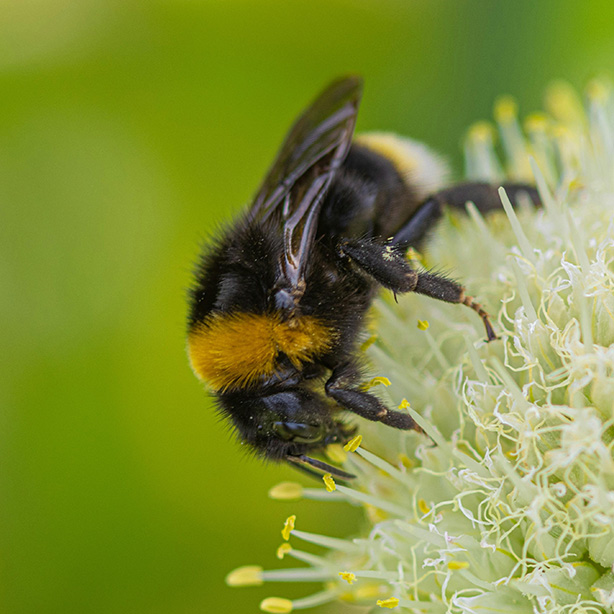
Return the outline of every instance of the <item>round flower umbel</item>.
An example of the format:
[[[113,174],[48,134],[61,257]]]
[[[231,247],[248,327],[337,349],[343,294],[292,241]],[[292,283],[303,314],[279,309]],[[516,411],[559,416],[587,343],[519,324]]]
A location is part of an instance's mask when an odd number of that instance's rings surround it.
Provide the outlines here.
[[[295,518],[286,522],[278,557],[291,556],[307,565],[273,572],[254,567],[238,569],[227,578],[232,585],[258,584],[267,581],[323,581],[324,589],[302,600],[267,599],[260,605],[265,612],[288,612],[336,600],[400,611],[482,613],[612,612],[614,607],[614,147],[614,102],[605,84],[590,85],[586,112],[569,86],[557,84],[547,93],[547,113],[531,115],[522,130],[513,100],[501,99],[495,109],[504,162],[495,153],[495,128],[483,122],[470,130],[466,141],[467,173],[472,180],[535,180],[544,206],[512,209],[503,189],[500,193],[504,211],[485,218],[469,203],[467,215],[447,214],[430,240],[427,255],[409,254],[419,265],[449,268],[496,315],[498,340],[487,344],[475,313],[415,295],[400,297],[398,305],[383,297],[376,303],[376,341],[365,345],[365,352],[379,377],[372,380],[388,404],[409,412],[425,433],[396,431],[376,424],[361,423],[362,440],[348,443],[344,468],[359,476],[349,485],[338,484],[328,474],[318,489],[286,483],[272,489],[272,497],[345,501],[366,507],[368,523],[361,537],[342,539],[304,532]],[[296,547],[300,540],[329,548],[329,556],[317,556]]]

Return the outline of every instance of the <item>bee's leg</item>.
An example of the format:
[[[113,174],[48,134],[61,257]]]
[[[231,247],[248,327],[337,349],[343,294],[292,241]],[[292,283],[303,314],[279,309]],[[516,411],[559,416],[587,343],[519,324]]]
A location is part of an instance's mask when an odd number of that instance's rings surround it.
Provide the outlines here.
[[[468,201],[473,202],[478,210],[483,213],[501,209],[501,203],[497,186],[489,183],[471,182],[457,185],[437,192],[430,196],[416,211],[405,225],[398,230],[391,241],[392,244],[401,247],[418,247],[425,238],[428,232],[441,217],[444,206],[450,206],[455,208],[464,209]],[[512,204],[516,205],[520,194],[526,194],[537,207],[541,204],[539,195],[535,187],[520,183],[508,183],[502,184]]]
[[[471,296],[467,296],[464,286],[451,279],[439,274],[427,272],[419,272],[417,275],[417,281],[416,286],[412,291],[440,300],[451,303],[463,304],[476,311],[483,321],[487,336],[487,341],[492,341],[497,339],[488,314],[478,302]]]
[[[398,248],[389,244],[383,245],[371,241],[359,239],[341,241],[339,249],[346,256],[383,286],[397,293],[414,292],[447,302],[452,303],[464,304],[477,312],[482,319],[486,330],[488,341],[497,339],[487,314],[480,304],[475,301],[473,297],[466,295],[465,288],[460,284],[440,274],[429,272],[419,272],[414,270]]]
[[[344,408],[368,420],[378,421],[395,428],[406,430],[421,430],[409,415],[398,411],[389,410],[377,397],[354,386],[359,372],[354,365],[350,362],[336,367],[333,371],[331,376],[325,385],[326,394]]]
[[[294,467],[310,475],[319,479],[326,473],[330,473],[334,477],[342,481],[350,480],[356,477],[355,475],[344,471],[335,466],[311,457],[302,454],[297,456],[291,455],[286,456],[286,461]]]
[[[413,292],[416,286],[418,273],[414,271],[404,256],[403,250],[393,245],[378,243],[369,239],[343,239],[339,242],[338,249],[342,256],[350,259],[353,263],[383,286],[397,293]]]

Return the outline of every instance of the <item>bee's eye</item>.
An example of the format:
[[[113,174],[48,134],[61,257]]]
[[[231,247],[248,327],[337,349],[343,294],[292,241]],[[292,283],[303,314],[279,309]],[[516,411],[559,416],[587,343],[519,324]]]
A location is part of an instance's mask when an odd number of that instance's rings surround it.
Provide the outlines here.
[[[314,443],[321,440],[324,434],[323,425],[318,425],[294,422],[274,422],[273,429],[278,436],[282,439],[298,443]]]

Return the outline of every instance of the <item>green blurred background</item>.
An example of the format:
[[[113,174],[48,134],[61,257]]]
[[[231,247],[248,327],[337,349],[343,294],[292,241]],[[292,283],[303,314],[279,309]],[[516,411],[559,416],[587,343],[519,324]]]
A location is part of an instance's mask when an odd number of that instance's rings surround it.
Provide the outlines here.
[[[210,409],[209,401],[188,367],[184,350],[185,289],[200,240],[251,197],[294,116],[331,78],[350,71],[364,74],[366,87],[358,128],[396,131],[427,141],[461,167],[460,142],[469,123],[490,115],[493,99],[504,92],[517,96],[522,113],[539,109],[544,85],[553,78],[565,78],[577,85],[612,67],[614,3],[608,1],[546,0],[491,1],[295,0],[246,1],[4,0],[0,2],[0,309],[1,324],[0,429],[0,611],[10,613],[137,613],[256,612],[259,600],[268,595],[298,596],[318,588],[273,585],[252,589],[228,589],[224,584],[225,573],[242,564],[284,565],[273,557],[286,515],[297,512],[300,528],[340,535],[359,529],[359,512],[346,507],[268,501],[266,490],[282,479],[303,479],[287,468],[267,467],[244,456]]]

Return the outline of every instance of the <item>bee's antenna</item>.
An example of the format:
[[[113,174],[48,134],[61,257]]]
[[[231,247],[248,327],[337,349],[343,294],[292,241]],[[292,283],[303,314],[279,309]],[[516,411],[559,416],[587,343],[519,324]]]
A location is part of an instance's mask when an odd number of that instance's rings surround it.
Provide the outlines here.
[[[341,470],[338,468],[325,462],[309,457],[305,455],[295,456],[288,455],[286,458],[288,462],[290,462],[296,465],[296,467],[318,478],[323,476],[304,465],[308,465],[324,472],[332,475],[342,480],[349,480],[355,478],[356,476]]]

